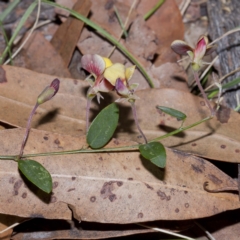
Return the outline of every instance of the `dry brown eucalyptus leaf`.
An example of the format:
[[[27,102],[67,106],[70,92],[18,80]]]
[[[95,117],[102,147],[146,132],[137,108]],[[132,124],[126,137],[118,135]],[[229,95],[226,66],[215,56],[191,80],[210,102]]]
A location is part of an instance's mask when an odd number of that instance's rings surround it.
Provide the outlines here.
[[[173,40],[179,39],[183,39],[184,33],[184,26],[181,14],[175,0],[168,0],[163,3],[157,11],[152,14],[150,18],[146,21],[146,25],[154,31],[159,39],[158,44],[158,48],[155,53],[156,61],[154,62],[157,67],[165,63],[170,62],[176,62],[177,58],[176,54],[173,53],[170,47]],[[136,10],[142,17],[155,6],[156,6],[159,0],[153,0],[149,1],[139,1],[137,5]],[[130,6],[132,3],[132,1],[126,1],[120,0]]]
[[[15,66],[23,67],[27,69],[41,73],[52,75],[56,75],[60,77],[70,77],[71,75],[69,71],[65,65],[63,60],[59,53],[55,50],[53,46],[47,41],[41,32],[37,31],[33,33],[33,34],[27,43],[24,47],[20,54],[14,62]]]
[[[68,67],[73,53],[81,33],[84,23],[73,17],[68,17],[67,21],[61,24],[51,40],[51,43],[58,52],[59,54],[62,58],[66,67]],[[91,2],[87,0],[83,0],[79,1],[76,1],[78,2],[74,5],[73,10],[86,17],[89,13],[91,6]]]
[[[165,146],[172,147],[198,155],[213,159],[232,162],[239,162],[239,154],[240,154],[238,129],[239,127],[239,115],[230,109],[222,107],[215,118],[209,121],[175,136],[163,140],[162,142]],[[164,114],[160,114],[155,107],[157,105],[169,107],[179,110],[186,114],[187,118],[183,126],[186,126],[200,120],[209,115],[209,110],[205,104],[204,100],[189,93],[172,89],[146,89],[135,93],[141,98],[136,101],[137,111],[139,118],[141,127],[149,139],[155,138],[180,127],[181,123],[174,118]],[[85,131],[85,116],[86,102],[85,91],[89,88],[86,82],[70,79],[61,79],[60,89],[57,95],[50,101],[42,105],[38,110],[33,119],[32,127],[35,128],[76,136],[82,135]],[[18,126],[25,127],[27,119],[32,107],[35,103],[38,94],[51,82],[54,77],[48,75],[40,74],[20,68],[5,66],[1,68],[5,71],[6,82],[2,84],[0,90],[0,105],[5,111],[0,112],[0,119],[5,122]],[[134,139],[133,136],[138,136],[129,104],[127,102],[120,110],[120,123],[119,128],[120,132],[117,132],[117,136],[126,139]],[[102,106],[114,101],[117,97],[115,93],[103,95],[106,98],[101,101]],[[93,101],[91,108],[91,115],[96,115],[99,111],[99,105]]]
[[[167,149],[167,165],[165,169],[158,168],[150,162],[140,157],[139,152],[87,153],[83,154],[50,156],[34,158],[46,167],[52,175],[53,181],[53,191],[50,196],[42,193],[20,177],[16,163],[12,161],[0,161],[0,191],[5,193],[0,196],[1,204],[0,213],[29,217],[40,216],[46,218],[70,219],[71,212],[63,202],[75,206],[78,215],[84,221],[108,223],[130,223],[160,220],[179,220],[199,218],[213,215],[228,210],[240,208],[238,194],[224,193],[212,194],[203,190],[203,183],[208,181],[212,188],[219,188],[225,186],[235,186],[236,182],[209,162],[197,157],[193,157],[185,153]],[[25,153],[31,153],[61,150],[80,149],[86,145],[84,137],[80,139],[36,130],[32,130],[26,146]],[[25,129],[17,129],[13,130],[4,130],[0,132],[0,154],[17,154],[21,144],[19,137],[23,135]],[[123,143],[114,141],[113,145],[118,146]]]
[[[47,130],[55,131],[64,134],[75,135],[77,136],[85,131],[85,111],[86,103],[85,92],[88,88],[88,84],[82,81],[71,79],[64,79],[60,78],[60,88],[58,92],[51,101],[47,102],[39,107],[32,121],[32,127]],[[48,86],[55,77],[55,76],[41,74],[21,68],[6,66],[2,66],[2,70],[5,72],[6,78],[6,82],[0,86],[0,107],[5,110],[0,112],[0,117],[1,121],[10,124],[14,126],[25,127],[27,122],[28,117],[32,109],[36,102],[38,96],[46,86]]]

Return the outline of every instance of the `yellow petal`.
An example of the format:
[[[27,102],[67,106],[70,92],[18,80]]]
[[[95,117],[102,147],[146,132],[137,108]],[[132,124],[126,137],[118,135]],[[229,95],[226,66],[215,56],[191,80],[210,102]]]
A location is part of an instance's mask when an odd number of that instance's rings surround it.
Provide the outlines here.
[[[124,65],[119,63],[116,63],[111,66],[107,68],[106,69],[104,72],[104,76],[106,80],[108,80],[114,87],[116,82],[116,81],[119,77],[123,82],[125,79],[125,69]]]
[[[109,58],[102,57],[105,63],[105,68],[107,68],[111,66],[112,64],[113,66],[113,64]]]
[[[133,66],[126,68],[125,73],[126,79],[129,80],[130,80],[135,70],[136,66],[134,64]]]

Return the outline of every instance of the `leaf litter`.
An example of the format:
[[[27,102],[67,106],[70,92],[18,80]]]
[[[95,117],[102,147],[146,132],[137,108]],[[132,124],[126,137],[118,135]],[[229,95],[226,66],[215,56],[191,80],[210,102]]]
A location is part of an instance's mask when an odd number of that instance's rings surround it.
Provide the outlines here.
[[[204,191],[203,184],[207,181],[211,189],[237,186],[237,182],[202,157],[228,162],[239,163],[239,157],[238,114],[232,110],[222,107],[217,117],[182,133],[162,140],[162,144],[167,147],[167,165],[165,170],[154,167],[151,162],[141,158],[138,152],[103,153],[53,156],[34,158],[49,170],[53,178],[53,192],[51,196],[45,195],[30,184],[17,172],[16,163],[8,161],[0,161],[1,192],[6,192],[0,201],[5,203],[0,210],[2,214],[31,218],[42,217],[50,219],[72,219],[71,205],[81,221],[108,223],[131,223],[162,220],[182,220],[202,218],[239,208],[239,200],[237,194],[227,192],[214,194]],[[0,116],[1,121],[15,127],[25,127],[27,117],[36,99],[37,89],[41,89],[55,77],[65,76],[69,78],[61,78],[60,92],[55,101],[50,102],[38,109],[32,127],[39,130],[32,130],[25,151],[29,153],[78,149],[87,146],[85,135],[85,124],[86,92],[88,84],[78,79],[72,79],[67,66],[75,45],[82,54],[93,53],[108,55],[113,46],[89,28],[84,27],[79,39],[81,21],[74,21],[77,30],[73,36],[66,36],[66,41],[73,41],[69,53],[63,44],[64,55],[58,48],[54,49],[39,31],[35,33],[19,57],[21,61],[15,61],[15,65],[25,68],[2,66],[7,81],[0,86],[0,104],[3,110]],[[130,37],[119,41],[143,64],[155,83],[157,89],[148,89],[148,85],[140,72],[136,72],[132,81],[141,82],[137,94],[140,98],[136,103],[141,126],[148,139],[158,137],[174,129],[178,129],[181,124],[176,118],[158,112],[155,107],[159,105],[176,109],[187,115],[185,126],[200,120],[209,114],[203,99],[188,93],[187,76],[176,63],[177,57],[169,48],[172,41],[183,38],[183,26],[180,13],[174,0],[166,2],[147,22],[142,21],[141,17],[151,5],[146,7],[141,0],[132,13],[126,29],[129,29]],[[108,1],[93,1],[90,18],[118,39],[121,29],[113,10],[113,1]],[[120,123],[114,140],[108,146],[137,144],[129,140],[140,142],[127,105],[120,104]],[[17,154],[23,129],[1,130],[1,155]],[[116,6],[124,23],[131,1],[117,1]],[[110,94],[100,106],[93,104],[91,120],[110,99],[115,101],[116,97]],[[121,52],[115,50],[111,59],[128,65],[130,63]],[[56,1],[62,4],[74,5],[77,1]],[[106,237],[128,235],[127,229],[120,235],[116,232]],[[51,57],[51,61],[47,60],[47,52]],[[158,1],[152,1],[153,6]],[[70,18],[66,18],[65,25]],[[163,27],[159,28],[159,21]],[[79,239],[90,235],[83,235]],[[130,235],[137,232],[131,231]]]
[[[211,194],[203,190],[203,183],[208,181],[211,187],[235,186],[236,182],[213,165],[205,160],[174,150],[167,149],[168,162],[165,170],[155,167],[148,161],[141,159],[138,152],[118,153],[85,154],[39,157],[35,159],[49,170],[53,179],[53,192],[51,196],[44,195],[41,191],[33,192],[26,187],[26,181],[21,179],[16,169],[16,163],[9,161],[1,161],[1,191],[5,190],[5,194],[1,196],[1,202],[5,203],[0,213],[29,217],[34,214],[48,218],[71,219],[71,210],[62,212],[60,206],[56,212],[55,205],[66,203],[75,206],[82,221],[90,221],[116,223],[129,223],[159,220],[180,220],[210,216],[221,212],[239,207],[238,195],[229,193]],[[80,149],[86,145],[84,136],[80,143],[78,138],[69,137],[42,131],[34,130],[30,135],[25,151],[29,153],[56,151],[59,146],[61,150]],[[22,129],[1,131],[4,141],[0,144],[2,154],[16,154],[18,147],[17,139]],[[16,143],[10,146],[14,138]],[[199,205],[201,205],[201,211],[199,211]],[[16,180],[11,181],[12,177]]]

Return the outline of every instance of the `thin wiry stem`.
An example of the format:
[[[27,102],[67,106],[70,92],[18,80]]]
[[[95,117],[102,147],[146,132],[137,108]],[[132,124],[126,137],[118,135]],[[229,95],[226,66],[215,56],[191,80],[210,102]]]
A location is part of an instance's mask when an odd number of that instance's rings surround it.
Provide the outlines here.
[[[147,139],[141,129],[139,124],[136,111],[136,107],[134,101],[129,102],[131,103],[131,107],[132,109],[133,115],[135,122],[135,123],[137,127],[145,142],[146,143],[148,142]]]
[[[126,28],[127,25],[131,14],[133,9],[134,9],[135,6],[137,2],[136,0],[134,0],[134,1],[131,6],[130,11],[129,9],[128,15],[125,22],[123,27]],[[116,46],[114,46],[108,55],[108,58],[110,58],[110,57],[113,53],[116,48]],[[120,36],[119,34],[119,38],[116,40],[119,42],[124,32],[122,29]]]
[[[149,226],[143,223],[136,223],[137,225],[150,229],[154,230],[158,232],[160,232],[174,236],[182,238],[188,240],[194,240],[193,238],[180,234],[176,233],[163,229]]]
[[[225,37],[233,33],[240,31],[240,28],[238,27],[236,28],[235,28],[227,32],[221,36],[210,43],[209,46],[213,45],[215,43]]]
[[[20,151],[18,158],[19,160],[22,157],[24,148],[29,134],[31,122],[33,116],[36,110],[39,105],[37,102],[31,113],[28,119],[27,126],[26,125],[26,130],[22,143]]]
[[[212,107],[203,89],[199,78],[198,73],[197,71],[193,71],[194,73],[194,77],[199,89],[200,90],[203,97],[211,112],[211,116],[214,116],[215,112]]]
[[[32,35],[33,32],[36,28],[39,20],[41,9],[41,0],[38,0],[38,5],[37,14],[35,22],[33,26],[29,32],[27,36],[21,45],[17,50],[11,57],[11,58],[7,60],[4,64],[4,65],[8,64],[11,60],[12,59],[21,51],[26,44],[29,39]]]
[[[207,236],[209,240],[215,240],[215,239],[209,231],[208,231],[201,225],[196,221],[194,221],[196,225],[204,231]]]
[[[86,112],[86,134],[88,132],[89,126],[89,118],[90,106],[93,98],[87,97],[87,101]]]
[[[224,79],[237,72],[240,71],[240,68],[238,68],[225,75],[219,79],[219,83],[221,83]],[[214,83],[212,84],[206,88],[205,89],[206,92],[208,90],[215,85]]]

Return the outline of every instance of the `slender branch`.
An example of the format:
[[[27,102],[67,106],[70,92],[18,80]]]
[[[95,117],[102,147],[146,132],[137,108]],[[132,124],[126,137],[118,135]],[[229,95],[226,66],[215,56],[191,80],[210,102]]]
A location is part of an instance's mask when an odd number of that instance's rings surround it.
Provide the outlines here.
[[[233,29],[227,32],[221,36],[210,43],[209,46],[213,45],[215,43],[225,37],[233,33],[240,31],[240,30],[239,26],[238,28]]]
[[[206,94],[203,89],[199,78],[198,73],[197,71],[193,71],[194,73],[194,77],[199,89],[201,92],[203,97],[211,112],[211,116],[214,116],[215,113],[206,95]]]

